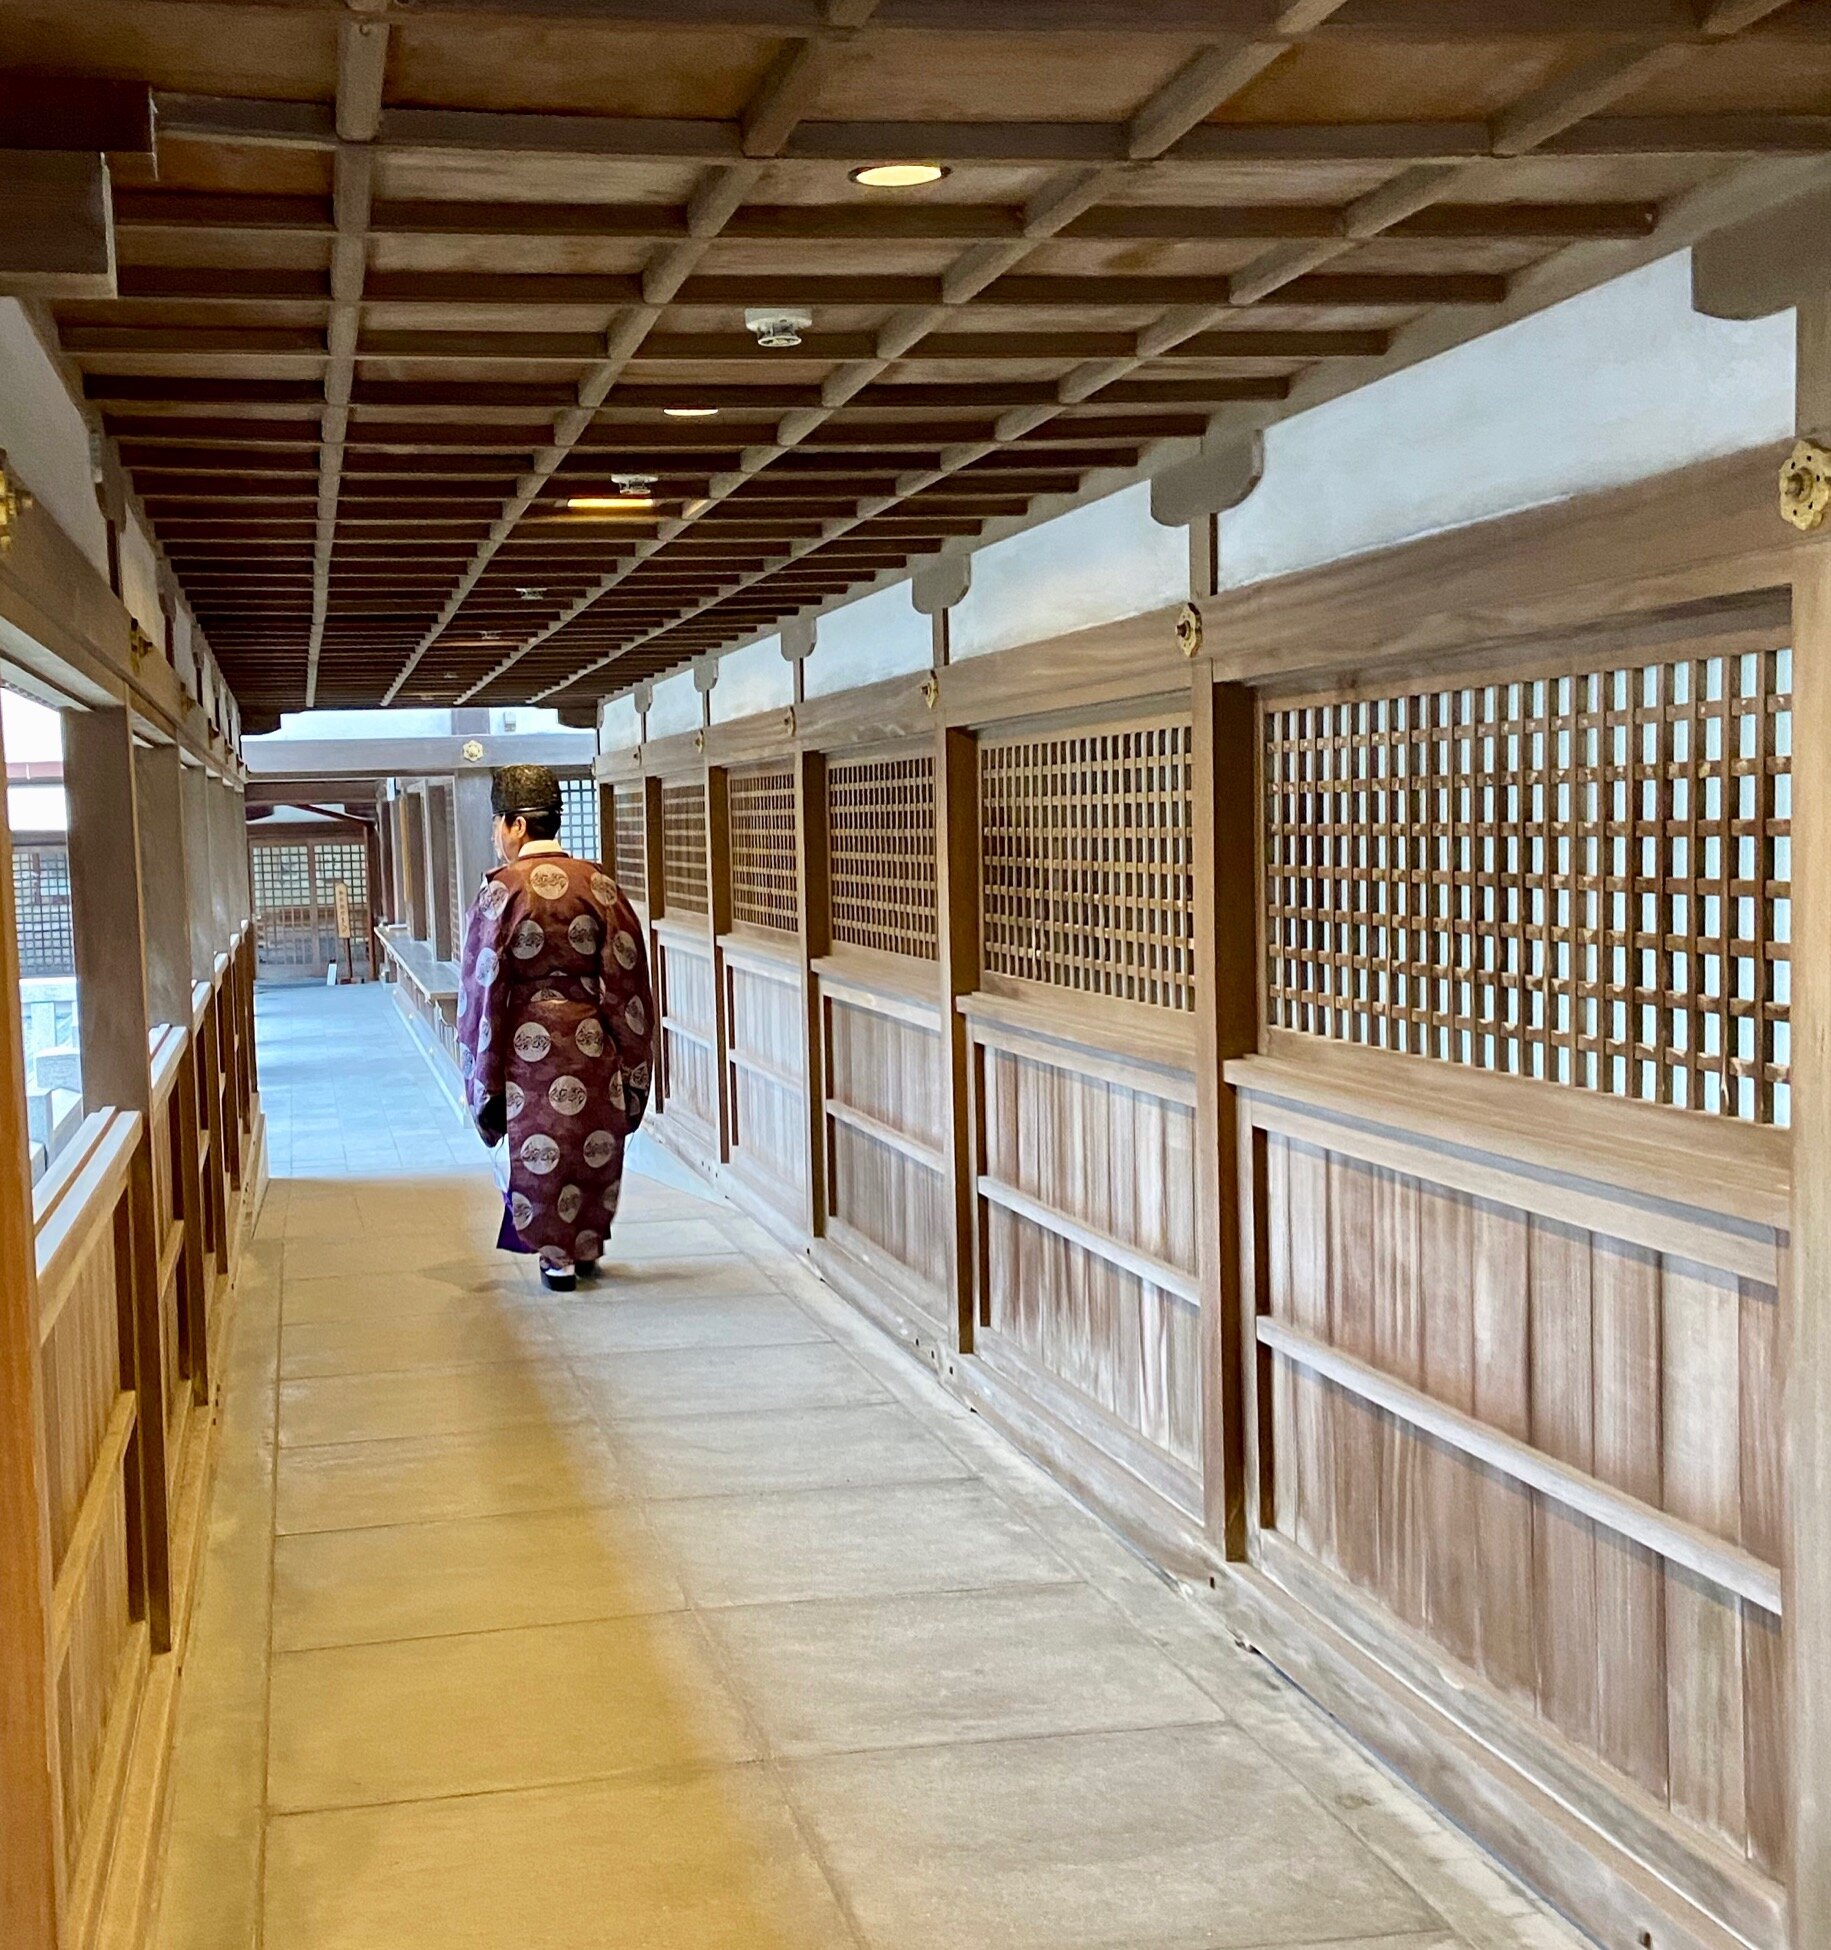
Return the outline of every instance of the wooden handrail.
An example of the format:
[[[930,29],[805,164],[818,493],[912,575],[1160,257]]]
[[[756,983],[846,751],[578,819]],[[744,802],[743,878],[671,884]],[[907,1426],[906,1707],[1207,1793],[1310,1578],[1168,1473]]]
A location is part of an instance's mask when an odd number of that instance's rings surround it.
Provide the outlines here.
[[[183,1055],[189,1040],[187,1031],[181,1025],[165,1024],[157,1027],[150,1036],[150,1087],[152,1103],[156,1109],[168,1098],[177,1078]]]
[[[732,932],[719,937],[718,944],[728,964],[745,967],[762,974],[767,978],[791,982],[798,987],[800,980],[800,958],[793,939],[775,940],[750,932]]]
[[[192,986],[192,1029],[194,1035],[200,1033],[213,993],[212,983],[197,980]]]
[[[1087,1225],[986,1173],[976,1180],[979,1196],[1192,1306],[1200,1305],[1200,1282],[1194,1274]]]
[[[652,929],[657,939],[664,945],[708,959],[713,949],[710,919],[706,916],[696,916],[687,921],[664,915],[651,923]]]
[[[40,1308],[40,1340],[48,1338],[67,1299],[82,1260],[103,1226],[111,1222],[144,1124],[139,1113],[115,1110],[96,1114],[108,1122],[76,1173],[65,1183],[37,1229],[36,1250]]]
[[[1442,1403],[1360,1360],[1268,1315],[1255,1322],[1259,1343],[1499,1474],[1622,1537],[1631,1540],[1778,1617],[1781,1610],[1780,1571],[1754,1555]]]
[[[898,972],[837,955],[817,957],[810,963],[824,996],[938,1034],[942,1013],[937,974],[935,992],[925,993],[916,983],[897,980]]]
[[[1102,1040],[1092,1026],[1079,1024],[1070,1012],[978,994],[959,997],[957,1005],[976,1043],[1060,1068],[1072,1067],[1077,1073],[1193,1108],[1198,1100],[1194,1075],[1193,1026],[1179,1023],[1143,1044],[1127,1047]]]

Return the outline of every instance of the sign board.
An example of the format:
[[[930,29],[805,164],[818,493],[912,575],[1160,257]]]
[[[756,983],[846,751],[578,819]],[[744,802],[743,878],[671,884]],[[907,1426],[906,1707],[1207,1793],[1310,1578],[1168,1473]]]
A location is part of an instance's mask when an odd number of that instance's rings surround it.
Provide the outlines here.
[[[340,879],[334,882],[335,923],[337,935],[340,941],[347,942],[351,939],[352,929],[351,902],[347,883]]]

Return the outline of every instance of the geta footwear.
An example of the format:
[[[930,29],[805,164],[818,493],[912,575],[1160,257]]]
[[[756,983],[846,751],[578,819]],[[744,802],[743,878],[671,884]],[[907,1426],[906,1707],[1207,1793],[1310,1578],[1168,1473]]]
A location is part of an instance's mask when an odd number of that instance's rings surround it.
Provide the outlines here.
[[[571,1268],[563,1271],[551,1269],[543,1265],[540,1269],[540,1276],[543,1287],[548,1291],[566,1293],[575,1292],[577,1283],[575,1273]]]
[[[594,1281],[600,1276],[600,1264],[597,1259],[576,1261],[574,1268],[576,1277],[581,1280]]]

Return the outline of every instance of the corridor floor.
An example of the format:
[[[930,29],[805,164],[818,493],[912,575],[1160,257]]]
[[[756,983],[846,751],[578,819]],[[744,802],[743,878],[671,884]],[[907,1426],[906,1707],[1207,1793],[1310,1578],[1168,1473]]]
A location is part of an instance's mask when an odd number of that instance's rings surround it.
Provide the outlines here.
[[[661,1177],[633,1177],[598,1288],[546,1297],[523,1263],[493,1253],[494,1187],[382,989],[261,991],[259,1050],[274,1172],[233,1327],[218,1478],[180,1717],[159,1950],[828,1950],[1062,1950],[1253,1945],[1566,1946],[1575,1940],[1075,1504],[861,1323],[744,1217]]]

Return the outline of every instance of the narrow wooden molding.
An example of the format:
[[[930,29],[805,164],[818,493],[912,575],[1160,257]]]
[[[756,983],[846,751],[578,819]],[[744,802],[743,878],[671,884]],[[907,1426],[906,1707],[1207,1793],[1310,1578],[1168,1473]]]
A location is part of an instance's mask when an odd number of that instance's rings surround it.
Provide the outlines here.
[[[1201,1302],[1200,1279],[1187,1269],[1158,1258],[1083,1223],[984,1172],[975,1180],[978,1196],[1034,1224],[1180,1300],[1197,1307]]]
[[[830,1118],[938,1176],[944,1176],[947,1168],[946,1159],[939,1150],[861,1111],[839,1099],[829,1096],[825,1101],[825,1113]]]
[[[1628,1539],[1770,1613],[1780,1614],[1782,1599],[1780,1571],[1741,1549],[1463,1414],[1380,1372],[1369,1364],[1268,1315],[1258,1317],[1257,1338],[1279,1354],[1495,1472]]]

